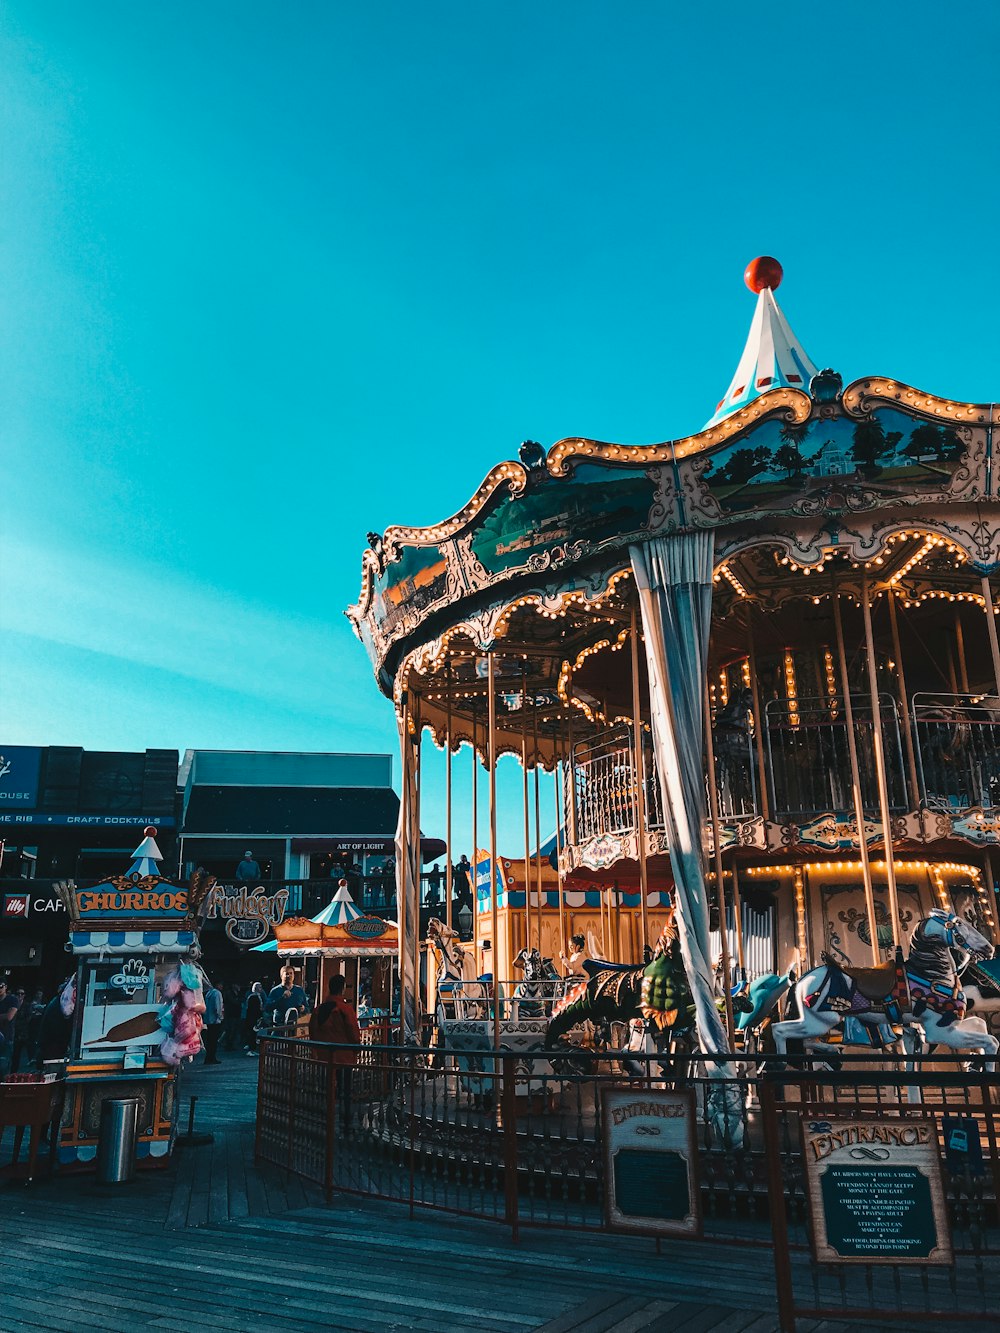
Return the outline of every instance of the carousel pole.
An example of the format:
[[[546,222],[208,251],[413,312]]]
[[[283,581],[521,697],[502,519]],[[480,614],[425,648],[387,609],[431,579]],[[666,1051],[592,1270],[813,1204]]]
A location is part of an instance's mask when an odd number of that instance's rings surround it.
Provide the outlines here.
[[[556,860],[558,903],[558,915],[560,939],[560,951],[565,950],[567,943],[565,924],[564,886],[562,865],[560,855],[560,837],[561,821],[559,767],[558,759],[553,748],[553,767],[556,826]]]
[[[453,810],[452,735],[452,684],[451,659],[449,654],[447,665],[446,759],[446,924],[450,932],[452,926],[453,884],[452,814]]]
[[[488,725],[489,729],[488,746],[489,784],[491,915],[492,938],[491,942],[493,981],[493,1025],[494,1049],[498,1051],[500,1043],[500,984],[499,965],[500,955],[498,934],[497,875],[496,765],[496,721],[495,666],[494,653],[491,647],[488,656]]]
[[[473,901],[473,944],[477,968],[479,961],[479,926],[477,868],[478,848],[478,770],[477,731],[475,707],[476,701],[473,697],[472,704],[472,851],[472,879],[471,890]]]
[[[735,1032],[731,994],[732,971],[728,937],[728,916],[725,891],[721,841],[721,824],[717,791],[711,706],[707,677],[704,687],[705,743],[710,811],[713,841],[713,851],[720,921],[720,941],[722,968],[724,981],[723,990],[727,1031],[731,1050],[735,1050]]]
[[[844,703],[844,713],[851,773],[853,802],[858,839],[859,853],[863,876],[867,920],[869,929],[873,966],[878,966],[882,962],[879,948],[873,884],[869,859],[853,710],[846,656],[839,594],[834,578],[832,599],[836,636],[841,691]]]
[[[421,757],[422,721],[419,694],[415,699],[414,775],[415,805],[414,817],[415,843],[413,848],[415,895],[414,911],[415,915],[413,938],[414,998],[414,1019],[418,1045],[422,1036],[422,994],[420,980],[420,970],[422,943],[421,936],[421,915],[422,893],[421,877],[422,861],[420,813],[421,803]]]
[[[770,821],[770,800],[763,744],[763,717],[760,698],[753,629],[751,604],[747,602],[746,630],[747,640],[747,648],[753,709],[755,749],[757,762],[760,808],[765,823]]]
[[[631,610],[631,670],[633,725],[633,755],[636,789],[636,826],[640,879],[640,901],[642,944],[641,958],[649,942],[648,921],[648,875],[646,833],[645,790],[645,763],[642,737],[637,618],[635,605]]]
[[[405,1046],[407,1039],[406,1027],[407,1009],[406,960],[407,887],[409,872],[410,774],[411,756],[409,694],[405,689],[402,698],[402,747],[401,802],[406,808],[400,812],[400,844],[396,870],[396,904],[399,942],[398,961],[401,1039]],[[390,1025],[392,1012],[390,1003]]]
[[[746,980],[745,944],[744,939],[737,863],[734,856],[731,866],[732,888],[732,896],[737,954],[737,961],[740,972],[741,982]]]
[[[521,753],[523,784],[524,858],[525,910],[525,949],[531,948],[531,925],[532,867],[530,851],[529,782],[528,769],[527,711],[527,668],[525,660],[522,664],[522,700]]]
[[[895,593],[890,589],[888,595],[889,618],[896,664],[903,724],[903,731],[910,788],[910,799],[914,810],[919,809],[919,785],[904,668],[900,642]]]
[[[996,622],[991,585],[988,576],[982,575],[981,580],[988,635],[993,665],[996,688],[998,697],[1000,697],[1000,645]]]
[[[543,870],[540,829],[540,761],[537,718],[537,708],[533,702],[532,713],[532,739],[534,754],[534,813],[536,850],[535,855],[535,872],[537,884],[537,947],[542,953],[542,914],[543,892]]]
[[[900,935],[897,890],[892,839],[892,831],[882,727],[871,613],[867,576],[863,571],[861,578],[862,608],[865,633],[867,668],[872,715],[874,750],[880,809],[884,843],[887,885],[894,947],[900,947]]]
[[[969,693],[969,681],[963,631],[958,606],[954,610],[954,630],[958,668],[959,682],[963,693]]]

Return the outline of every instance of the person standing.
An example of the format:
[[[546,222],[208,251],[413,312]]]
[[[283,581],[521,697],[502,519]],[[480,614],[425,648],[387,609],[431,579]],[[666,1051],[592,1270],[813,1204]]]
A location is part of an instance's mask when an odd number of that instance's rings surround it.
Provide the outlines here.
[[[467,856],[463,854],[458,862],[453,868],[453,892],[457,906],[467,905],[471,910],[473,907],[473,898],[471,886],[471,872],[472,868]]]
[[[223,1005],[224,1013],[221,1045],[225,1050],[233,1051],[237,1049],[240,1043],[242,1024],[241,1004],[242,998],[241,986],[237,983],[229,983],[223,993]]]
[[[310,1011],[311,1006],[307,995],[302,987],[295,983],[295,973],[293,967],[287,964],[280,971],[280,984],[271,989],[264,1004],[264,1014],[274,1027],[293,1027],[301,1015]]]
[[[247,883],[259,881],[261,877],[261,867],[254,858],[252,849],[246,849],[243,860],[239,863],[236,873],[236,879],[238,883]]]
[[[30,1008],[27,1033],[29,1056],[29,1061],[32,1066],[39,1066],[39,1038],[42,1018],[46,1007],[43,990],[39,988],[35,992]]]
[[[204,996],[205,1002],[204,1023],[205,1065],[221,1064],[217,1054],[224,1015],[224,1005],[221,990],[213,983],[209,983]]]
[[[22,1054],[27,1051],[30,1059],[30,1047],[28,1035],[28,1028],[31,1011],[31,1007],[26,998],[26,992],[23,988],[19,988],[14,992],[18,1003],[18,1009],[14,1021],[14,1040],[12,1058],[12,1072],[18,1072],[22,1062]]]
[[[261,1020],[267,995],[264,986],[260,981],[255,981],[244,1000],[242,1016],[244,1045],[245,1053],[252,1056],[257,1054],[258,1026]]]
[[[8,990],[6,979],[0,979],[0,1078],[4,1078],[11,1069],[13,1059],[15,1035],[15,1023],[20,1005],[16,995]]]
[[[341,1108],[341,1123],[345,1135],[349,1135],[351,1128],[351,1094],[354,1069],[358,1062],[361,1034],[356,1011],[345,995],[346,979],[343,974],[335,974],[329,980],[329,998],[318,1007],[310,1018],[309,1033],[311,1040],[332,1043],[340,1048],[333,1052],[332,1061],[336,1069],[336,1094]]]

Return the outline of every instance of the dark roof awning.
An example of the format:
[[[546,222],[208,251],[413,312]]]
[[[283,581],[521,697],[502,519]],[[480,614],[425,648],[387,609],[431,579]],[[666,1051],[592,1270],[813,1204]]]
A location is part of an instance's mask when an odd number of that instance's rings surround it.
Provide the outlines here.
[[[233,786],[196,786],[192,788],[183,823],[183,834],[251,837],[276,836],[334,838],[357,841],[387,839],[391,844],[398,819],[399,797],[390,788],[328,788]]]

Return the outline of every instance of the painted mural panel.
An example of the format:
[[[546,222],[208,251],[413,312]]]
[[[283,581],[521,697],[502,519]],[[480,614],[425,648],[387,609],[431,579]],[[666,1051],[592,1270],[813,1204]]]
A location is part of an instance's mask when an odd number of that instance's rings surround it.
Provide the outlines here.
[[[947,491],[967,448],[954,427],[924,421],[891,409],[878,409],[870,420],[860,421],[843,416],[818,418],[802,424],[770,419],[712,456],[703,476],[710,492],[728,512],[763,507],[784,507],[790,492],[803,490],[826,478],[849,477],[865,484]]]
[[[472,541],[472,553],[489,574],[505,573],[527,566],[534,560],[550,556],[559,548],[583,542],[589,548],[608,540],[643,530],[655,493],[654,483],[642,472],[630,472],[586,464],[577,467],[569,480],[544,483],[516,498],[504,498],[489,514],[477,522]],[[573,551],[577,559],[584,552]]]
[[[403,546],[399,560],[389,563],[375,582],[373,602],[374,615],[386,637],[391,639],[398,625],[413,624],[422,613],[446,596],[448,581],[448,559],[441,547],[434,546]]]

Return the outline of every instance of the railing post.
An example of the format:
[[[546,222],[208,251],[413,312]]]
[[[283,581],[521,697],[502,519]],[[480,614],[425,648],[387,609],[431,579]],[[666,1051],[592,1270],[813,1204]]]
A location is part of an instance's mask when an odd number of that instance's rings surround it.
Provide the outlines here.
[[[514,1057],[506,1053],[502,1058],[502,1073],[501,1106],[503,1124],[504,1156],[505,1220],[511,1228],[512,1240],[517,1244],[519,1237],[518,1161],[516,1125],[516,1093]]]
[[[255,1163],[259,1163],[261,1159],[262,1117],[262,1109],[265,1080],[266,1055],[268,1043],[268,1039],[258,1037],[258,1073],[254,1157]]]
[[[297,1074],[297,1054],[294,1048],[288,1042],[289,1050],[288,1115],[288,1128],[286,1158],[286,1169],[292,1170],[293,1148],[295,1138],[295,1113]]]
[[[775,1084],[766,1077],[758,1080],[758,1095],[761,1108],[767,1173],[769,1208],[773,1246],[777,1304],[781,1333],[796,1333],[796,1318],[788,1240],[788,1232],[777,1120],[777,1105]]]
[[[334,1051],[326,1049],[327,1065],[326,1108],[327,1113],[326,1126],[326,1145],[324,1168],[324,1192],[326,1200],[330,1202],[333,1192],[333,1181],[336,1146],[336,1116],[337,1112],[336,1095],[336,1066],[333,1059]]]

